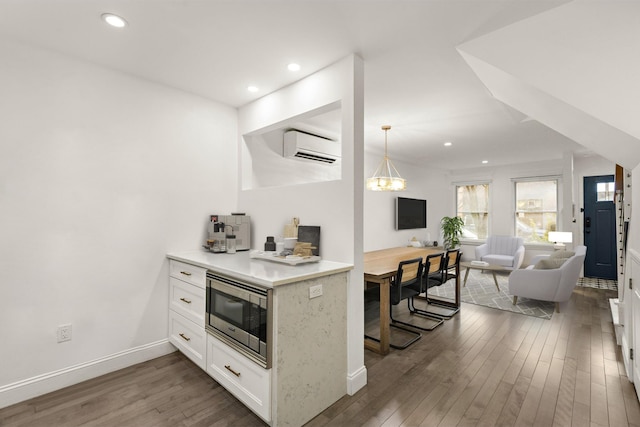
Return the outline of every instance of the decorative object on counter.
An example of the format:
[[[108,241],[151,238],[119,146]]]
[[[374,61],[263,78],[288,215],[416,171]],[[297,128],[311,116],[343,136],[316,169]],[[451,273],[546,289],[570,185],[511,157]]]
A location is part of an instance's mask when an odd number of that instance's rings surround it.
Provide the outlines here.
[[[313,255],[313,250],[318,248],[311,246],[311,243],[303,242],[298,242],[295,246],[293,253],[294,256],[307,257],[309,257]]]
[[[312,255],[319,256],[320,254],[320,226],[316,226],[298,225],[298,236],[297,243],[309,243],[312,248]]]
[[[284,250],[290,250],[292,251],[295,247],[296,242],[297,244],[297,237],[285,237],[284,240]]]
[[[445,216],[441,220],[441,228],[443,233],[444,245],[444,249],[452,249],[457,247],[460,243],[459,238],[462,234],[462,230],[464,225],[462,218],[456,216],[450,217]]]
[[[267,236],[266,241],[264,246],[264,250],[267,251],[276,251],[276,244],[273,236]]]
[[[303,257],[295,255],[277,255],[277,252],[251,251],[250,254],[250,258],[255,259],[259,259],[271,261],[294,266],[297,265],[321,261],[321,257],[317,256],[313,256]]]
[[[284,230],[284,238],[297,238],[298,236],[298,232],[299,218],[295,217],[293,217],[291,223],[285,225]]]
[[[284,241],[282,237],[279,237],[276,241],[276,253],[281,254],[284,250]]]
[[[236,236],[232,234],[226,236],[226,252],[231,254],[235,254],[236,252]]]
[[[422,247],[422,243],[414,236],[409,242],[409,245],[413,247]]]

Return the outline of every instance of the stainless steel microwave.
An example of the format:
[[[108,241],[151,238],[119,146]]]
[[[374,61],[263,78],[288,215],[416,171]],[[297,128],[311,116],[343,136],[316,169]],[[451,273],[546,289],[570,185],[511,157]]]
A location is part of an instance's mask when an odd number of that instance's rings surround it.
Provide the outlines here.
[[[258,287],[210,271],[207,272],[206,327],[207,331],[263,367],[271,368],[272,301],[272,290]]]

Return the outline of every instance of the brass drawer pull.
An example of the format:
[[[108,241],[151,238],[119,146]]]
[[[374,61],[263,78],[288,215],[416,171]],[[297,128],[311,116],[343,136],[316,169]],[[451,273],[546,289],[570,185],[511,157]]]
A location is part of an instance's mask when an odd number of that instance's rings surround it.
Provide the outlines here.
[[[180,273],[187,276],[191,276],[191,273],[183,271],[180,272]]]
[[[191,304],[192,301],[190,300],[184,299],[186,298],[181,297],[180,300],[188,304]]]
[[[185,340],[186,341],[190,341],[191,339],[183,334],[184,333],[179,333],[179,336]]]
[[[235,375],[236,377],[240,377],[241,374],[240,373],[233,370],[230,366],[231,365],[225,365],[225,368]]]

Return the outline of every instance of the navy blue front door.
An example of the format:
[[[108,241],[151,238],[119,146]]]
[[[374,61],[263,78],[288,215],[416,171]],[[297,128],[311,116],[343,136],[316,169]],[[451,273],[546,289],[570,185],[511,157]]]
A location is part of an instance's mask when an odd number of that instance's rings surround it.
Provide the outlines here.
[[[613,185],[614,179],[613,175],[584,177],[584,240],[587,250],[584,267],[584,276],[589,277],[595,277],[607,279],[617,279],[615,227],[616,222],[615,213],[614,190]]]

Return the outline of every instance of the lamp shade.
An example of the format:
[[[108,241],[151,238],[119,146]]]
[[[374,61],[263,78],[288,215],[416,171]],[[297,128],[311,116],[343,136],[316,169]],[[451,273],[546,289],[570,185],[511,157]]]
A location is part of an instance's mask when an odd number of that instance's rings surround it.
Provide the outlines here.
[[[572,241],[572,232],[559,232],[555,231],[557,232],[549,232],[548,235],[548,241],[556,243],[571,243]]]
[[[386,125],[381,127],[385,134],[385,147],[384,156],[373,176],[366,180],[366,186],[367,190],[378,191],[402,191],[406,190],[406,180],[402,178],[387,156],[387,132],[392,127]]]

